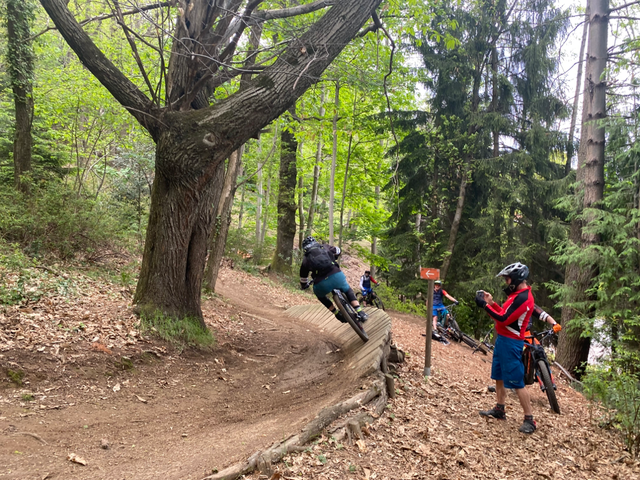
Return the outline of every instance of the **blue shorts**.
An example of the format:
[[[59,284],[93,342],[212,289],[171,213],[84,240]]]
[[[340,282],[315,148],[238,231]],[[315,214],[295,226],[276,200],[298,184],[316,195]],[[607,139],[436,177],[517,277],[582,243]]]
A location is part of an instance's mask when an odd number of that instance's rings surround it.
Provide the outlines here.
[[[325,297],[327,294],[331,293],[333,289],[338,289],[345,293],[350,289],[350,287],[343,272],[339,271],[331,275],[325,279],[318,283],[314,283],[313,288],[314,294],[319,298]]]
[[[516,389],[520,389],[525,387],[524,378],[524,366],[522,360],[522,353],[524,345],[524,340],[517,340],[498,335],[495,344],[491,374],[491,379],[503,381],[505,388]]]
[[[372,292],[372,289],[370,288],[363,288],[362,291],[362,295],[365,296]]]
[[[440,305],[433,305],[432,315],[434,316],[438,316],[440,311],[442,314],[446,316],[449,312],[443,304],[438,304]]]

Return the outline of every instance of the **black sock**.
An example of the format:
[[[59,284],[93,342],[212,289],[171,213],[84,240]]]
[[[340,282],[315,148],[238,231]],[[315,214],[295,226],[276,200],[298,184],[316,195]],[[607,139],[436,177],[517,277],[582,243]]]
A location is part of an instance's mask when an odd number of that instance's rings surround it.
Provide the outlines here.
[[[505,410],[505,404],[496,404],[495,410],[496,408],[496,410],[504,412]]]
[[[524,417],[524,421],[527,422],[534,424],[535,424],[534,418],[533,415],[525,415]]]

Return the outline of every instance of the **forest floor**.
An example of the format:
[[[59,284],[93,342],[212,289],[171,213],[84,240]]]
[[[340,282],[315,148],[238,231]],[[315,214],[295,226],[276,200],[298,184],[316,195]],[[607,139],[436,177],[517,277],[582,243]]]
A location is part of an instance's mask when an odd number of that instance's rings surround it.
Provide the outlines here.
[[[181,349],[141,333],[131,309],[131,290],[83,275],[51,273],[66,279],[57,283],[74,284],[76,294],[48,295],[26,306],[4,307],[0,321],[0,479],[200,479],[294,434],[323,408],[350,397],[362,386],[343,369],[344,361],[335,339],[282,314],[291,305],[314,303],[313,296],[284,287],[276,277],[252,275],[225,267],[221,272],[217,294],[203,301],[205,319],[217,340],[215,346],[203,350]],[[529,437],[516,432],[522,417],[516,397],[508,397],[508,422],[484,421],[476,410],[492,406],[495,397],[488,392],[490,361],[462,345],[434,345],[432,377],[423,380],[424,319],[392,312],[394,340],[408,353],[407,361],[398,367],[397,394],[380,419],[366,429],[364,438],[353,445],[339,444],[325,434],[304,452],[287,456],[272,478],[390,478],[539,478],[640,479],[640,466],[624,452],[617,434],[597,427],[588,403],[562,380],[557,379],[562,416],[553,415],[541,391],[530,386],[539,431]],[[363,266],[356,261],[342,263],[353,286]]]

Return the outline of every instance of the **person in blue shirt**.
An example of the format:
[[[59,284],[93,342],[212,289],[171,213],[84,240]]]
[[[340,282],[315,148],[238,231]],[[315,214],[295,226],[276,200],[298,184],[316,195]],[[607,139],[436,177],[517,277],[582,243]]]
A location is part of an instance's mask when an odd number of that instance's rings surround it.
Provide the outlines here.
[[[440,280],[436,280],[434,285],[433,296],[433,307],[432,311],[433,319],[433,331],[437,331],[437,326],[438,316],[439,312],[443,312],[444,316],[448,315],[448,311],[443,303],[444,296],[445,297],[456,305],[459,304],[457,300],[446,292],[442,287],[442,283]]]

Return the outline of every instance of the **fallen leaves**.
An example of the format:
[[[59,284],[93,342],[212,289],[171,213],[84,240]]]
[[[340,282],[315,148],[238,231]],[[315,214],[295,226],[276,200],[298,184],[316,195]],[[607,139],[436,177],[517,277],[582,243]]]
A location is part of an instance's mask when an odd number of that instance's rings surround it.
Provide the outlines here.
[[[87,465],[87,461],[83,458],[79,456],[74,453],[70,453],[67,458],[67,460],[72,462],[75,463],[85,466]]]

